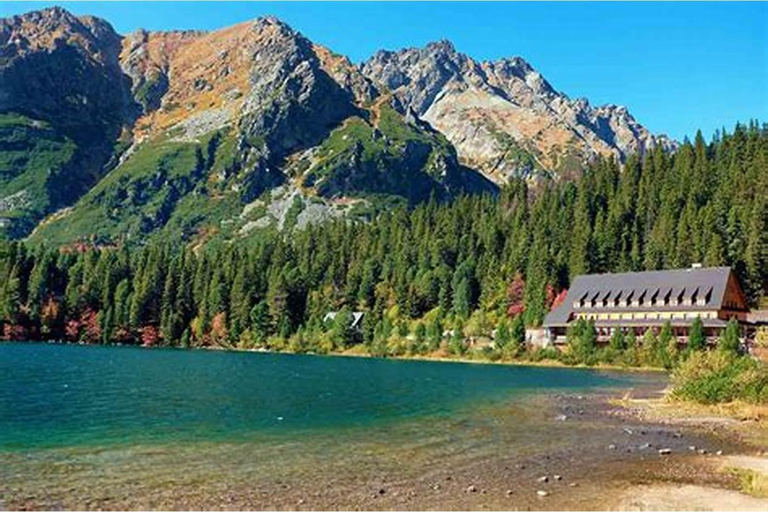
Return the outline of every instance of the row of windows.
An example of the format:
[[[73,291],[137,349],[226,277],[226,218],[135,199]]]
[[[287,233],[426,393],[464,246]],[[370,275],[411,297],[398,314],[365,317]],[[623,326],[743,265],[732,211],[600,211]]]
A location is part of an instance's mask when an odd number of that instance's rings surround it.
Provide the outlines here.
[[[581,300],[574,303],[574,308],[578,309],[587,307],[594,308],[635,307],[677,306],[681,305],[690,306],[692,305],[703,306],[707,304],[706,298],[699,298],[695,301],[690,300],[690,298],[682,299],[675,299],[665,298],[660,300],[653,300],[649,302],[639,301],[606,301],[602,300],[592,301]]]
[[[583,294],[580,299],[574,302],[574,309],[587,307],[596,308],[631,307],[646,307],[678,305],[693,305],[702,306],[707,304],[711,296],[712,288],[701,294],[697,287],[692,294],[686,294],[685,288],[674,294],[670,289],[665,293],[661,290],[656,290],[651,294],[644,291],[637,295],[633,292],[629,292],[622,297],[623,292],[608,292],[604,298],[598,298],[600,294],[605,294],[605,292],[588,292]],[[647,300],[646,295],[650,295]]]
[[[592,314],[580,313],[576,317],[592,320],[649,320],[672,319],[693,319],[697,317],[704,319],[712,319],[717,318],[717,312],[663,312],[647,313],[642,312],[638,313],[600,313]]]

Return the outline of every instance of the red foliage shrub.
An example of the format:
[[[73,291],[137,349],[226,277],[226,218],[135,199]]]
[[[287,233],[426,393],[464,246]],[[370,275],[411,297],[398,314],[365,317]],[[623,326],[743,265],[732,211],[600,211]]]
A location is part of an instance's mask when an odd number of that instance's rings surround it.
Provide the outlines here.
[[[158,344],[160,340],[160,333],[158,327],[151,325],[141,327],[140,331],[141,341],[142,346],[149,347],[154,346]]]
[[[71,319],[66,322],[65,328],[65,335],[68,340],[73,341],[79,341],[80,337],[80,321],[77,319]]]
[[[524,312],[524,298],[525,282],[521,274],[517,273],[511,282],[508,286],[506,295],[508,308],[507,311],[507,316],[514,317]]]
[[[211,325],[211,338],[215,341],[223,340],[227,338],[226,318],[226,314],[222,312],[217,314],[212,318]]]
[[[551,309],[555,309],[556,308],[563,303],[566,297],[568,290],[564,289],[560,291],[560,292],[553,300],[551,305]]]
[[[83,330],[82,335],[83,340],[87,343],[100,343],[102,331],[97,313],[90,309],[86,309],[81,315],[80,320],[80,324]]]
[[[3,324],[3,334],[2,339],[10,341],[19,341],[27,339],[27,329],[23,325],[17,324]]]

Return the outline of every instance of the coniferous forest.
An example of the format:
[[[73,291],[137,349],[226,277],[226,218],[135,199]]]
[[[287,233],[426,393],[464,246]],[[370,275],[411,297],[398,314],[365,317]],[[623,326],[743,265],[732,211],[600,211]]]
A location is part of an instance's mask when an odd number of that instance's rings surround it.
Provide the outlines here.
[[[397,208],[369,222],[338,220],[287,233],[265,235],[248,243],[198,247],[166,243],[102,248],[83,245],[60,248],[5,241],[0,248],[0,321],[4,339],[57,339],[95,343],[256,348],[322,353],[352,349],[377,355],[415,355],[440,351],[463,354],[472,340],[495,337],[496,343],[485,350],[493,359],[520,352],[525,326],[538,326],[553,303],[562,299],[572,277],[584,273],[687,267],[698,261],[706,266],[732,265],[753,306],[765,296],[768,282],[768,125],[737,126],[732,133],[720,132],[708,144],[700,134],[671,154],[658,150],[643,157],[630,157],[624,165],[605,159],[592,163],[579,180],[529,184],[512,180],[498,195],[465,196],[449,202],[430,201],[412,208]],[[361,330],[349,328],[353,311],[364,311]],[[340,310],[335,320],[324,323],[326,312]]]

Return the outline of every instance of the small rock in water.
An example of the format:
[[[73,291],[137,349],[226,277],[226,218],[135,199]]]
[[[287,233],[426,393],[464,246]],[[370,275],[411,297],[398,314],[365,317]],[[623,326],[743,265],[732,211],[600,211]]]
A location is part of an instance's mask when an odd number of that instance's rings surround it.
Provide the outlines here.
[[[386,493],[386,489],[382,488],[381,487],[378,491],[379,496],[380,495],[384,495]]]
[[[687,448],[691,451],[695,451],[694,452],[696,451],[696,446],[694,445],[692,445]]]
[[[722,450],[718,450],[716,453],[716,455],[720,456],[723,455],[723,451]]]
[[[578,484],[575,482],[573,482],[569,484],[569,487],[577,487]]]
[[[611,445],[608,445],[608,449],[611,450],[615,450],[616,448],[617,447],[613,444],[609,444]]]
[[[708,453],[706,449],[699,449],[698,452],[699,454],[704,455]]]
[[[305,503],[304,499],[300,498],[297,503],[299,505],[303,505]]]
[[[630,435],[634,434],[633,433],[632,429],[625,427],[624,426],[623,430],[626,434]]]
[[[541,497],[545,497],[548,496],[549,493],[547,491],[541,490],[537,490],[537,495]]]
[[[680,432],[675,432],[674,434],[673,432],[673,437],[678,438],[680,438],[684,435]]]
[[[477,492],[477,487],[474,485],[469,485],[466,490],[466,492],[470,493],[474,493]]]
[[[549,478],[546,475],[539,478],[538,477],[538,481],[544,483],[548,482]]]
[[[284,418],[282,416],[278,416],[277,419],[278,421],[282,421]]]
[[[639,448],[640,450],[644,450],[650,448],[651,446],[651,444],[649,443],[643,443]]]
[[[558,421],[566,421],[567,419],[567,415],[563,414],[557,415],[555,419]]]
[[[557,481],[558,481],[562,480],[562,476],[560,475],[554,475],[554,479]]]
[[[514,494],[513,490],[509,489],[511,490],[507,490],[506,493],[507,496],[512,496]]]
[[[671,449],[667,448],[661,448],[663,449],[659,449],[658,452],[661,455],[666,455],[671,454]]]
[[[440,490],[440,484],[436,483],[432,486],[433,491],[434,490]]]

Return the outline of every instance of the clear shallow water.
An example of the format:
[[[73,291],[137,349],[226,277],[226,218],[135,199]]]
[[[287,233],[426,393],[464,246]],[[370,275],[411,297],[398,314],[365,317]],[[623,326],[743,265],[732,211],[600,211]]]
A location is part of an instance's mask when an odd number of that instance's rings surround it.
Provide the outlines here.
[[[643,386],[647,376],[571,369],[232,352],[192,351],[37,344],[0,344],[0,506],[6,485],[6,506],[41,508],[116,508],[218,508],[226,505],[232,492],[241,508],[281,508],[286,502],[263,500],[288,492],[338,492],[341,499],[383,478],[410,481],[435,475],[449,467],[466,467],[499,454],[521,458],[558,446],[576,446],[590,439],[602,444],[604,432],[595,425],[557,421],[546,400],[551,393],[576,393]]]
[[[0,446],[7,448],[51,447],[95,443],[132,443],[158,441],[231,440],[396,422],[414,418],[447,417],[470,404],[476,407],[536,392],[627,385],[630,379],[581,370],[499,366],[277,354],[142,349],[122,347],[93,347],[38,344],[0,344]]]

